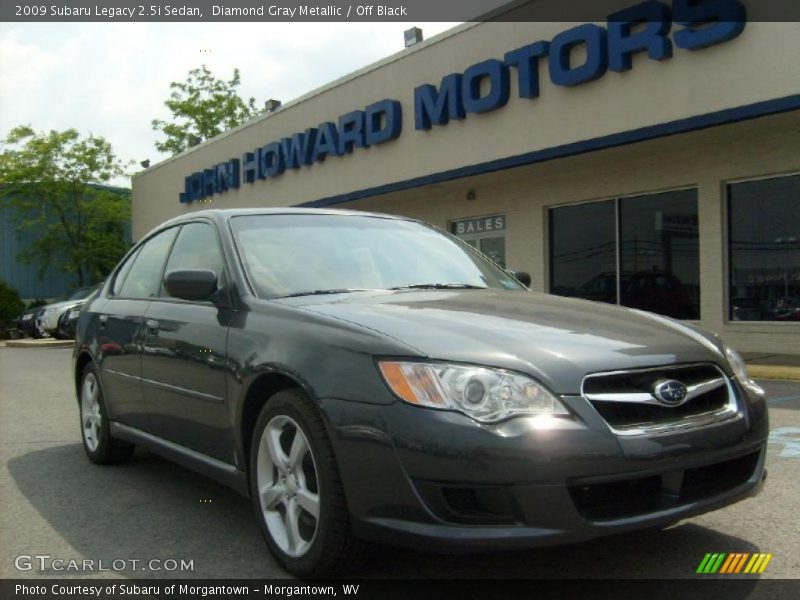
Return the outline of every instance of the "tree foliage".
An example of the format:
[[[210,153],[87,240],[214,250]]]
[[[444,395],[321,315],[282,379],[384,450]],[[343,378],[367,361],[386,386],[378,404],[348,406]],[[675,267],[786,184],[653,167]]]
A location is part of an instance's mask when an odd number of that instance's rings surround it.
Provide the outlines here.
[[[165,134],[166,139],[156,142],[156,147],[159,151],[177,154],[193,145],[222,133],[250,119],[258,114],[253,96],[246,101],[235,91],[241,82],[239,70],[234,69],[232,78],[227,81],[216,78],[206,66],[190,70],[186,80],[182,82],[173,82],[169,85],[172,91],[168,100],[164,103],[173,115],[173,120],[169,122],[157,119],[152,120],[152,128]]]
[[[82,138],[76,130],[36,132],[29,126],[21,126],[12,130],[2,144],[0,159],[0,197],[3,204],[13,209],[12,213],[19,229],[31,229],[40,235],[17,256],[19,261],[38,264],[40,279],[49,266],[75,275],[79,286],[103,280],[128,248],[125,233],[130,221],[130,196],[126,189],[114,191],[106,185],[116,178],[126,175],[125,167],[104,138],[90,135]]]
[[[21,300],[17,291],[0,278],[0,339],[4,338],[6,332],[6,328],[11,320],[15,318],[25,309],[25,305]]]

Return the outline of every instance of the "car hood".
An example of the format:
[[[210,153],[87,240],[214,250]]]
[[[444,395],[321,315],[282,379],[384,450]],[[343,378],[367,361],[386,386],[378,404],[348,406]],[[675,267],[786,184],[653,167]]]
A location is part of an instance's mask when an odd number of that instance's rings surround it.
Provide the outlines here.
[[[42,307],[46,310],[51,311],[55,310],[61,312],[73,308],[77,306],[81,306],[85,301],[85,299],[80,299],[78,300],[71,300],[63,301],[47,305],[48,306]]]
[[[433,359],[488,365],[530,373],[559,394],[579,394],[583,377],[589,373],[685,363],[714,362],[729,371],[718,341],[710,334],[655,314],[604,304],[531,292],[496,290],[417,290],[413,291],[356,293],[286,299],[281,302],[379,332],[417,350],[419,355]]]

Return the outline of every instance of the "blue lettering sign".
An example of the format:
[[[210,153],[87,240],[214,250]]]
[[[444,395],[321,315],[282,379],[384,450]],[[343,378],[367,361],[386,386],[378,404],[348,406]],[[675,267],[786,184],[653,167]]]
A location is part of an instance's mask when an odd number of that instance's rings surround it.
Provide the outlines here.
[[[645,54],[651,61],[672,58],[674,48],[697,50],[728,41],[741,34],[746,25],[746,10],[741,0],[673,0],[672,5],[656,0],[646,0],[608,16],[607,27],[585,23],[557,34],[551,41],[539,40],[506,53],[501,60],[491,58],[470,66],[462,73],[452,73],[442,78],[439,86],[423,84],[414,88],[414,122],[416,130],[429,130],[435,125],[443,126],[472,114],[484,113],[504,107],[510,99],[511,68],[516,71],[517,93],[520,98],[538,98],[541,92],[540,66],[546,61],[551,82],[556,86],[572,87],[600,78],[609,70],[623,72],[632,69],[634,55]],[[336,122],[328,121],[243,154],[241,160],[233,159],[185,176],[180,202],[189,203],[239,187],[240,182],[253,184],[257,179],[267,179],[281,175],[284,171],[323,162],[329,155],[340,156],[353,153],[354,149],[375,146],[398,138],[402,130],[402,106],[397,100],[385,99],[358,110],[341,115]],[[673,23],[683,27],[673,32]]]
[[[741,34],[745,27],[746,15],[746,10],[743,4],[737,0],[714,0],[703,2],[696,0],[673,0],[674,21],[686,27],[674,33],[673,38],[675,45],[682,49],[695,50],[706,48],[732,39]]]
[[[264,179],[277,176],[284,172],[285,168],[284,159],[280,142],[272,142],[264,146],[258,150],[258,177]]]
[[[506,64],[517,69],[518,93],[521,98],[535,98],[539,96],[539,59],[548,55],[550,43],[545,41],[538,41],[505,54],[505,60]]]
[[[555,36],[551,42],[549,54],[549,70],[552,83],[559,86],[576,86],[599,78],[604,75],[608,67],[607,33],[603,27],[593,24],[585,24],[570,29]],[[585,62],[579,66],[572,66],[570,57],[572,49],[582,45],[585,46],[586,58]]]
[[[432,125],[446,125],[450,119],[463,119],[465,115],[461,92],[462,74],[451,74],[443,77],[438,91],[433,85],[425,84],[417,87],[414,91],[415,117],[415,130],[426,130],[431,129]]]
[[[255,153],[251,152],[245,152],[242,157],[241,174],[242,182],[247,183],[254,183],[258,172],[258,162]]]
[[[280,141],[282,149],[283,155],[286,168],[294,169],[298,169],[303,165],[312,165],[312,156],[317,129],[315,128],[309,128],[303,133],[296,133],[290,138],[284,138]]]
[[[469,113],[481,113],[495,110],[508,103],[510,91],[508,66],[499,60],[491,59],[469,67],[464,73],[462,84],[462,95],[464,110]],[[485,96],[481,96],[481,84],[484,80],[488,80],[489,90]]]
[[[339,119],[339,154],[352,153],[355,146],[361,148],[366,147],[364,135],[364,111],[355,111],[342,115]]]
[[[671,26],[671,17],[669,7],[659,2],[651,0],[613,14],[608,19],[608,38],[609,68],[614,71],[621,72],[632,69],[632,57],[635,53],[647,51],[649,59],[661,60],[672,57],[672,44],[668,37]],[[633,34],[633,26],[645,24],[645,28]]]
[[[312,162],[320,162],[324,161],[327,155],[340,155],[338,136],[338,132],[334,123],[330,122],[321,123],[318,129],[312,154]]]
[[[367,107],[364,112],[366,129],[365,136],[365,144],[368,146],[374,146],[396,138],[400,135],[402,127],[402,109],[401,105],[398,101],[386,99],[375,103]]]
[[[218,164],[215,168],[216,172],[216,192],[220,193],[232,188],[239,188],[240,184],[239,159],[232,159],[226,162]]]

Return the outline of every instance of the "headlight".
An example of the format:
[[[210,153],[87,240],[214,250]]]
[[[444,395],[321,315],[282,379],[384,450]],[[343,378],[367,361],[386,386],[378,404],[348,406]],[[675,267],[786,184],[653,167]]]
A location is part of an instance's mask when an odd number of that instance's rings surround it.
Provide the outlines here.
[[[398,397],[411,404],[433,408],[457,410],[480,422],[496,422],[515,415],[567,415],[568,411],[553,394],[541,385],[528,377],[499,369],[441,363],[381,361],[379,365],[384,378],[391,389]]]
[[[745,361],[737,351],[725,345],[725,354],[728,362],[737,378],[743,383],[748,382],[750,378],[747,373]]]
[[[744,385],[748,386],[758,393],[763,395],[764,391],[759,385],[750,378],[747,372],[746,363],[740,354],[732,348],[726,345],[725,348],[725,354],[728,362],[737,379]]]

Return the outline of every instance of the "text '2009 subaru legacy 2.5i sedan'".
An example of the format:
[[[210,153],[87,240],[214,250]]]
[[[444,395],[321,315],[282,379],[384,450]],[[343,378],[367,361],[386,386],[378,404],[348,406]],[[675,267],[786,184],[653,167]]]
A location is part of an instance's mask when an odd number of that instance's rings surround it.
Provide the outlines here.
[[[763,480],[768,422],[763,391],[748,378],[741,357],[711,334],[650,313],[531,292],[515,277],[451,235],[414,220],[365,213],[300,209],[197,211],[170,221],[150,232],[127,255],[79,316],[74,372],[86,453],[97,464],[126,459],[138,444],[231,485],[252,498],[259,525],[273,554],[290,572],[311,577],[343,570],[370,540],[415,545],[446,552],[518,548],[578,541],[630,529],[664,526],[756,494]]]

